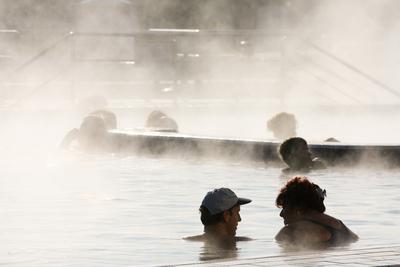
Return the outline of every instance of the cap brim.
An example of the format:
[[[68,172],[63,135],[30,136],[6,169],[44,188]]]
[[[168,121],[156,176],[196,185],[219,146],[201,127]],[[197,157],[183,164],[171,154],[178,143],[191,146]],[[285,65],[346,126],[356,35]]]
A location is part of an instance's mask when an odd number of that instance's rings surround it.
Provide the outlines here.
[[[253,201],[251,199],[243,198],[238,198],[238,204],[240,205],[244,205],[249,203]]]

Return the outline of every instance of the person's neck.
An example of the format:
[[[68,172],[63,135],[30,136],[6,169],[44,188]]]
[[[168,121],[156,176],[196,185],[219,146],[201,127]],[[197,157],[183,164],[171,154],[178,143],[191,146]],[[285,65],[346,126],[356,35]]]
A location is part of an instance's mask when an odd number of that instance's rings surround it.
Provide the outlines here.
[[[204,231],[205,235],[207,235],[222,238],[226,238],[233,237],[229,235],[226,229],[223,224],[219,223],[217,224],[206,226],[204,227]]]

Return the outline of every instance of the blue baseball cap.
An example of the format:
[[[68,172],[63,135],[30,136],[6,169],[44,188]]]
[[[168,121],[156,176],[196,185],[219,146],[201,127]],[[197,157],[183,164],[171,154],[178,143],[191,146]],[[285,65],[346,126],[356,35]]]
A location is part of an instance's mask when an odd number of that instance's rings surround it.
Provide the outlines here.
[[[230,209],[231,208],[236,205],[242,205],[250,203],[252,200],[245,198],[239,198],[231,189],[227,188],[219,188],[208,192],[204,198],[201,205],[208,209],[210,215],[214,215]]]

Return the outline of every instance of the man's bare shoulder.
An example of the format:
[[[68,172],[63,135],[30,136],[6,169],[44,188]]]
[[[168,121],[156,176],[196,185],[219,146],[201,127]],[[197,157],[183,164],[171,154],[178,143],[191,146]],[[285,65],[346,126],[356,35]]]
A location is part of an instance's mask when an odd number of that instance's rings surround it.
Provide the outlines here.
[[[329,240],[331,237],[330,233],[323,227],[319,225],[309,221],[301,221],[288,225],[284,226],[276,236],[275,238],[278,242],[282,241],[283,242],[297,243],[300,242],[311,243],[325,241]]]
[[[205,241],[205,239],[206,239],[204,234],[200,234],[202,235],[198,235],[185,237],[182,239],[189,241]]]

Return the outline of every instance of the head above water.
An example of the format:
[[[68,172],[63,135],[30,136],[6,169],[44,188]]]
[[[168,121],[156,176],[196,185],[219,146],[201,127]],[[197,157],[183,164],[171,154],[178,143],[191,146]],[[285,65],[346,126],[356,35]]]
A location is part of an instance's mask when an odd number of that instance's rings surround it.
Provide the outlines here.
[[[116,115],[112,112],[104,109],[100,109],[98,110],[93,111],[88,115],[91,116],[95,116],[100,118],[104,120],[105,125],[108,130],[116,129],[117,127],[117,120]]]
[[[274,137],[283,140],[292,137],[296,136],[296,134],[297,122],[294,114],[283,112],[277,114],[269,120],[267,122],[267,129],[273,133]]]
[[[146,125],[145,126],[149,128],[153,128],[153,130],[159,131],[174,132],[178,132],[178,126],[175,120],[170,117],[164,113],[158,110],[155,110],[150,113],[146,121]]]
[[[306,140],[300,137],[294,137],[286,140],[279,146],[279,152],[280,156],[285,163],[291,168],[300,170],[301,169],[306,169],[312,166],[312,158]]]
[[[278,195],[276,199],[276,206],[283,209],[288,208],[293,209],[304,210],[302,211],[312,210],[323,213],[326,209],[324,203],[323,203],[326,196],[326,191],[321,189],[318,185],[313,183],[309,181],[307,177],[294,177],[288,181],[280,190]]]
[[[239,198],[233,191],[228,188],[220,188],[208,192],[204,198],[200,207],[201,216],[201,220],[205,228],[205,232],[211,232],[222,235],[231,236],[235,236],[238,223],[241,219],[239,212],[240,212],[240,205],[248,204],[252,200],[245,198]]]
[[[227,188],[219,188],[208,192],[204,198],[201,205],[208,209],[210,215],[214,215],[228,210],[236,205],[242,205],[247,204],[251,202],[251,200],[246,198],[239,198],[231,189]]]
[[[158,123],[158,126],[157,126],[160,130],[161,131],[174,132],[178,132],[178,126],[174,119],[173,119],[169,117],[165,117],[165,116],[161,118],[160,119]]]
[[[94,145],[96,146],[100,145],[103,141],[107,133],[107,129],[103,119],[96,116],[88,116],[84,118],[83,122],[82,122],[79,130],[80,136],[79,141],[83,147],[89,147]]]
[[[164,117],[167,117],[167,115],[161,111],[157,110],[153,110],[148,116],[146,122],[146,127],[155,127],[160,119]]]

